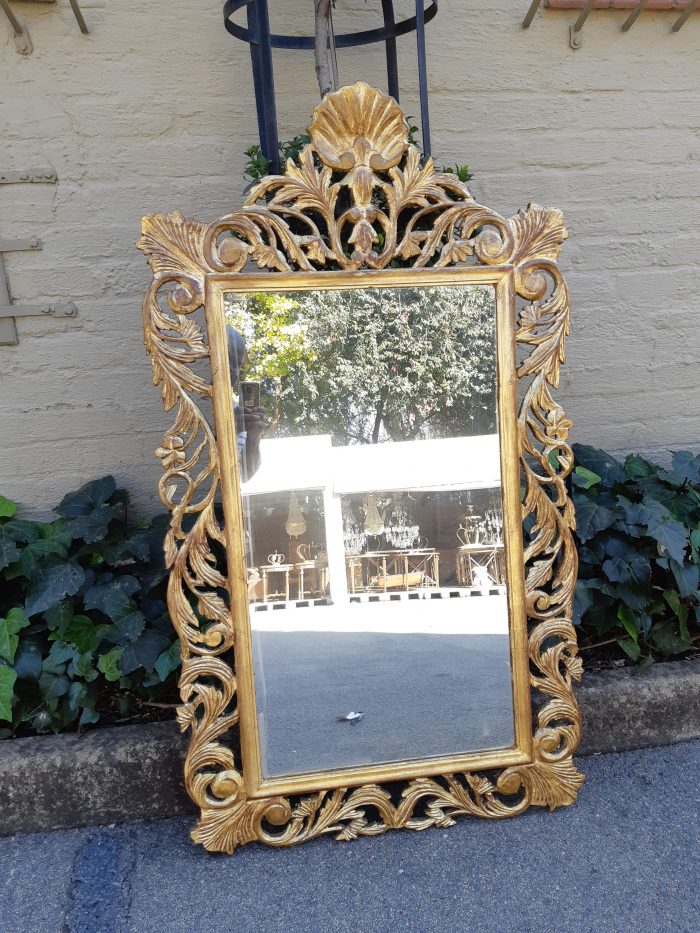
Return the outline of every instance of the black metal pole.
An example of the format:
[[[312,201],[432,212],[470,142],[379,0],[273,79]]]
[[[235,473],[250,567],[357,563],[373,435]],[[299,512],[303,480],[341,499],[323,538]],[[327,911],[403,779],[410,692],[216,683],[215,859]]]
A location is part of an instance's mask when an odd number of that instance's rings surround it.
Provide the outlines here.
[[[385,40],[387,70],[388,92],[399,103],[398,61],[397,56],[396,38],[392,35]],[[395,18],[393,6],[393,0],[382,0],[382,6],[385,26],[388,34],[393,34],[395,27]]]
[[[223,11],[225,28],[231,35],[250,44],[250,49],[261,150],[270,163],[270,172],[279,173],[279,151],[272,52],[273,48],[314,50],[315,36],[296,36],[271,34],[267,0],[225,0]],[[438,0],[415,0],[416,15],[397,22],[392,0],[382,0],[383,22],[382,27],[334,36],[335,48],[347,48],[384,41],[386,53],[388,91],[398,102],[399,93],[397,37],[416,30],[422,137],[422,148],[427,156],[431,150],[425,39],[425,26],[438,13]],[[235,22],[234,15],[246,6],[247,27]]]
[[[279,153],[272,51],[267,0],[253,0],[247,6],[249,28],[253,28],[256,43],[251,43],[251,53],[260,139],[263,153],[270,162],[270,173],[279,174]]]
[[[425,23],[424,4],[423,0],[416,0],[416,29],[419,87],[422,133],[422,146],[425,156],[429,156],[431,152],[431,147],[429,113],[427,79],[427,70],[425,40]]]

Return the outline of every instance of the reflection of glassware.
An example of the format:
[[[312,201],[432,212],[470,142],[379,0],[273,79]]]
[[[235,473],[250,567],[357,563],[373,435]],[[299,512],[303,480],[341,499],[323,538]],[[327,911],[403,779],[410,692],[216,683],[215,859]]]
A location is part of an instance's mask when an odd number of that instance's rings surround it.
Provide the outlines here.
[[[267,555],[268,564],[276,566],[282,564],[285,560],[285,555],[278,552]]]
[[[343,534],[344,548],[347,555],[356,555],[362,552],[366,543],[366,535],[354,518],[350,516],[345,516],[343,522]]]
[[[313,542],[311,543],[301,544],[297,547],[296,552],[300,560],[305,562],[310,561],[321,560],[328,559],[323,545]]]
[[[484,515],[474,515],[471,511],[463,516],[463,523],[458,527],[457,538],[462,546],[473,545],[496,546],[502,546],[503,540],[503,518],[502,511],[499,507],[495,506],[486,510]]]
[[[384,519],[379,512],[374,494],[369,494],[367,498],[367,503],[364,527],[364,531],[368,534],[374,536],[380,536],[385,530]]]
[[[290,492],[289,507],[287,519],[285,527],[288,535],[296,537],[303,535],[307,527],[306,521],[297,500],[295,492]]]
[[[411,522],[407,509],[400,500],[397,504],[392,507],[390,523],[385,526],[384,532],[387,542],[395,548],[405,550],[411,548],[418,537],[420,529],[418,525]]]

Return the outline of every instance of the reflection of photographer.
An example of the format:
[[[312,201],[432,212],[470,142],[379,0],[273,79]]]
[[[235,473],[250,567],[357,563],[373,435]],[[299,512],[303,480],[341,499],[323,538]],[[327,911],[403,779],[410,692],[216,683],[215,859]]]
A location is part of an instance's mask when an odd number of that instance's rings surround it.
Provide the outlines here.
[[[243,482],[252,477],[260,466],[260,442],[265,426],[265,411],[260,405],[260,383],[251,381],[241,381],[240,377],[247,355],[245,341],[241,334],[231,326],[227,324],[227,336],[231,385],[240,402],[234,405],[234,412],[239,460]]]

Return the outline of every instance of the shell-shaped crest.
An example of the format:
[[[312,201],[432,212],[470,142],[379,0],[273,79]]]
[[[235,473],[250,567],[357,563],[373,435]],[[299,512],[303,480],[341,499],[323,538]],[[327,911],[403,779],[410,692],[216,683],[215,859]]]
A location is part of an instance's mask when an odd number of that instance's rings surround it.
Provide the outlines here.
[[[311,140],[321,160],[331,168],[348,170],[357,165],[368,165],[375,170],[383,170],[398,164],[408,146],[409,127],[402,111],[394,99],[362,81],[326,96],[314,111],[312,120],[308,128]]]

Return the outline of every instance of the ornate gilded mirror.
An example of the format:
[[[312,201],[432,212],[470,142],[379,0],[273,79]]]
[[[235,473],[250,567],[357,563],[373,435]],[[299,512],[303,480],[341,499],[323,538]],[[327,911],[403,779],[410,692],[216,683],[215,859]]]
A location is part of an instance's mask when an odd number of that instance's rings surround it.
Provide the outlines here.
[[[145,217],[140,243],[154,274],[144,304],[145,341],[166,409],[176,414],[158,454],[163,463],[160,496],[172,515],[164,549],[170,570],[169,611],[182,643],[180,726],[191,733],[184,782],[202,814],[192,837],[209,849],[229,851],[252,840],[285,846],[329,833],[342,840],[392,829],[448,826],[461,814],[501,818],[537,805],[571,804],[583,779],[572,763],[581,725],[571,683],[582,674],[570,615],[576,569],[572,509],[565,482],[573,463],[566,439],[570,423],[554,399],[569,323],[568,294],[555,260],[566,234],[560,212],[532,205],[509,220],[476,203],[455,174],[437,171],[408,141],[408,125],[396,101],[361,82],[326,96],[315,110],[300,160],[257,184],[243,207],[207,225],[172,214]]]

